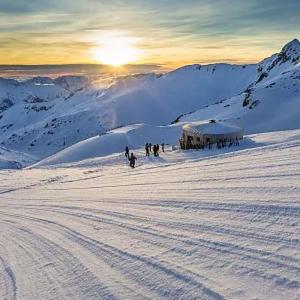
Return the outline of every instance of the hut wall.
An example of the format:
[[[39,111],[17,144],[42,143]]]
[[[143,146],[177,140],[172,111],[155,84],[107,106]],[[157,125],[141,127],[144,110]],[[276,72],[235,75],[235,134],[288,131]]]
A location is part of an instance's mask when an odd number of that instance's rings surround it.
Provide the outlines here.
[[[229,142],[230,140],[243,139],[243,131],[225,134],[202,134],[199,132],[193,131],[183,130],[183,133],[181,141],[183,142],[182,144],[182,148],[187,148],[198,147],[196,146],[202,145],[207,146],[208,142],[208,141],[213,144],[214,144],[221,140],[226,140],[226,142]]]

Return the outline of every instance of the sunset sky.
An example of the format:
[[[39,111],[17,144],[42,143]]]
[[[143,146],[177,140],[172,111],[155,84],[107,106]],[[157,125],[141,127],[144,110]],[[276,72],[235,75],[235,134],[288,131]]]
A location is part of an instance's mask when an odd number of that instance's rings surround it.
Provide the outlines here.
[[[105,53],[101,56],[101,51],[109,52],[116,47],[126,53],[124,60],[136,64],[157,64],[171,68],[184,64],[221,62],[240,63],[255,62],[277,51],[289,40],[300,37],[300,1],[296,0],[277,1],[272,0],[163,0],[50,0],[0,0],[0,64],[58,64],[81,63],[100,63]]]

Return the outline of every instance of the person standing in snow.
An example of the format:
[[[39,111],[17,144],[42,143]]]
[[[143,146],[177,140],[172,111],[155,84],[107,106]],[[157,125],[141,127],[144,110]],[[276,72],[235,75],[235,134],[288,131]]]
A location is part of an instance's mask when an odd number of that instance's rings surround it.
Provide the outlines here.
[[[158,157],[159,155],[159,145],[157,145],[159,144],[155,145],[155,153],[156,155],[154,156]]]
[[[131,168],[135,168],[135,163],[137,159],[132,152],[129,158],[130,166]]]
[[[224,148],[226,147],[226,141],[227,140],[223,139],[221,141],[221,147]]]
[[[165,144],[163,143],[161,144],[162,150],[163,153],[165,149]]]
[[[150,144],[146,143],[145,148],[146,156],[149,156],[150,155],[149,150],[149,145]]]
[[[148,144],[149,148],[149,151],[152,152],[152,144],[150,143]]]
[[[156,158],[157,155],[157,150],[156,145],[153,145],[153,153]]]
[[[129,148],[127,145],[125,148],[125,157],[129,159]]]

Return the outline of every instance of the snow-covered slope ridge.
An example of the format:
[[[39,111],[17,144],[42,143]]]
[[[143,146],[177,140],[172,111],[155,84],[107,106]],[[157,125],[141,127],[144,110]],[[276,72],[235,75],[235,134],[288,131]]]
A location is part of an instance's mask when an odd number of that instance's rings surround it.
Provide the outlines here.
[[[276,54],[258,64],[256,79],[242,94],[235,96],[215,105],[211,105],[192,114],[184,116],[181,120],[187,121],[196,120],[204,120],[214,118],[220,120],[226,121],[243,126],[247,133],[275,131],[300,128],[300,44],[298,40],[294,40],[285,46],[279,54]]]
[[[0,171],[0,195],[1,199],[0,220],[0,298],[9,300],[58,299],[193,299],[219,300],[230,299],[247,300],[251,299],[264,300],[298,300],[300,287],[300,242],[299,238],[300,216],[299,196],[300,192],[300,169],[299,165],[300,139],[284,141],[288,133],[265,134],[258,138],[262,143],[280,137],[281,143],[208,158],[167,165],[156,160],[152,163],[140,165],[133,171],[124,163],[93,168],[82,165],[78,168],[39,169],[16,171]]]

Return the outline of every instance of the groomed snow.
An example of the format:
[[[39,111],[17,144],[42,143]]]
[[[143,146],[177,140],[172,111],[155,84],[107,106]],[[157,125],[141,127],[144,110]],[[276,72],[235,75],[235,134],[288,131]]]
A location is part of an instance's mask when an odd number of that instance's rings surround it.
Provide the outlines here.
[[[137,150],[138,166],[135,170],[129,169],[123,155],[118,154],[49,169],[34,169],[0,172],[0,299],[210,299],[288,299],[295,300],[300,298],[300,156],[300,130],[256,135],[249,137],[255,147],[250,149],[236,148],[234,152],[224,153],[220,150],[211,157],[201,158],[201,151],[173,151],[169,148],[159,159],[142,157],[142,150]]]

